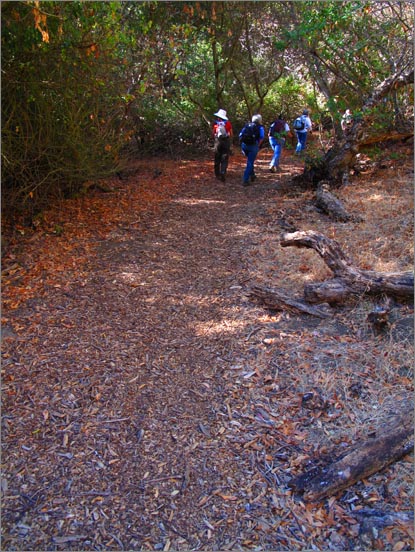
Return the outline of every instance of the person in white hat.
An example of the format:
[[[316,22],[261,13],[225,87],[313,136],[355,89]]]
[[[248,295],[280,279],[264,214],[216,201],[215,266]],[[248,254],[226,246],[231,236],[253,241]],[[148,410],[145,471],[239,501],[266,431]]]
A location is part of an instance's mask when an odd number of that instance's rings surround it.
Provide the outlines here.
[[[230,122],[224,109],[219,109],[217,113],[214,114],[215,118],[212,129],[214,140],[214,168],[215,176],[223,182],[225,183],[231,147],[231,142],[233,134],[232,124]]]

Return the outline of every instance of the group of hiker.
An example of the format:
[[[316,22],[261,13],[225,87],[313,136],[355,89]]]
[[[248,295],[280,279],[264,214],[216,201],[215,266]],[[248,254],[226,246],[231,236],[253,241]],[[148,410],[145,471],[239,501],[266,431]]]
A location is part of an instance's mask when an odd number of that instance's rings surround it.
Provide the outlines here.
[[[243,185],[247,186],[256,179],[254,164],[260,148],[265,138],[265,129],[262,123],[262,118],[261,114],[254,114],[250,122],[245,124],[239,134],[239,141],[242,153],[246,158],[246,165],[243,176]],[[216,178],[225,182],[233,135],[232,125],[227,116],[225,109],[220,109],[214,114],[215,120],[213,124],[214,148],[214,169]],[[292,134],[289,126],[281,113],[270,126],[268,132],[268,139],[273,152],[269,168],[272,173],[278,170],[282,150],[285,145],[287,136]],[[306,148],[307,134],[312,130],[312,123],[310,119],[308,110],[304,109],[302,114],[294,121],[293,126],[297,139],[296,154],[300,154]]]

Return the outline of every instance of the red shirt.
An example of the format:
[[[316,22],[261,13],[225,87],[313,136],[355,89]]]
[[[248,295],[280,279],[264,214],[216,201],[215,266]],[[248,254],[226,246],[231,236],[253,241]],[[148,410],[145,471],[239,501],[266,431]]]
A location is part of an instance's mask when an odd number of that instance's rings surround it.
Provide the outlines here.
[[[231,136],[233,131],[231,122],[228,120],[226,121],[225,122],[225,128],[229,136]],[[216,131],[220,123],[221,125],[222,121],[215,121],[215,122],[213,125],[213,136],[217,135],[216,134]]]

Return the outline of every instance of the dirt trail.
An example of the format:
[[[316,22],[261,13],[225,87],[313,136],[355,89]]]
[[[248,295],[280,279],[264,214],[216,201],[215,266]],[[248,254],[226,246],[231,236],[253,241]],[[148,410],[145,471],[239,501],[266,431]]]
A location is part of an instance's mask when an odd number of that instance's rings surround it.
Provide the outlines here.
[[[124,223],[96,243],[90,255],[87,278],[49,291],[46,297],[31,300],[16,313],[22,327],[31,331],[5,339],[6,365],[10,372],[5,399],[4,452],[6,459],[3,514],[4,550],[214,550],[268,548],[288,550],[331,543],[332,549],[349,549],[358,523],[341,532],[337,525],[347,513],[344,506],[333,507],[330,523],[323,508],[306,508],[295,499],[287,485],[292,469],[299,465],[311,417],[300,410],[299,393],[307,391],[307,383],[288,367],[304,361],[317,346],[321,347],[320,374],[337,365],[338,352],[332,352],[340,334],[343,354],[358,357],[366,343],[351,340],[347,326],[336,319],[318,330],[322,321],[273,317],[245,296],[257,268],[258,248],[264,244],[264,230],[274,220],[270,209],[281,200],[284,178],[301,168],[301,162],[287,157],[284,172],[273,176],[267,170],[269,158],[265,153],[257,160],[259,180],[248,189],[241,186],[243,158],[233,157],[226,185],[210,177],[211,161],[201,162],[196,176],[190,171],[179,192],[155,215],[141,216],[139,224]],[[334,401],[330,431],[338,430]],[[317,447],[328,440],[317,427]],[[311,532],[316,520],[321,524]]]

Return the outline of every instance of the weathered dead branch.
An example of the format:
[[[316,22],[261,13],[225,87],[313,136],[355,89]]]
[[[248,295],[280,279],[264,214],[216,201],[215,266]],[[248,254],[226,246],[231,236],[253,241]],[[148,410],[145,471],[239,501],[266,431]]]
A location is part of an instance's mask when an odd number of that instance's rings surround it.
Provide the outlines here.
[[[330,314],[327,309],[319,308],[308,304],[300,299],[291,299],[281,292],[273,288],[256,285],[251,288],[250,295],[259,299],[269,308],[278,311],[287,310],[296,313],[304,313],[319,317],[320,318],[326,318],[330,316]]]
[[[304,297],[307,302],[311,304],[315,304],[323,302],[327,302],[331,305],[342,304],[348,300],[351,296],[356,295],[356,291],[340,278],[334,278],[323,282],[307,283],[304,287]]]
[[[368,439],[355,445],[346,454],[329,465],[319,469],[316,475],[316,469],[298,476],[291,484],[296,490],[303,493],[306,500],[317,501],[343,490],[356,482],[381,470],[413,450],[414,442],[413,407],[405,403],[403,410],[399,415],[395,416],[389,424],[379,429],[374,435],[370,434]]]
[[[316,194],[316,206],[330,216],[334,220],[342,222],[355,221],[357,222],[362,220],[361,217],[356,216],[348,213],[344,207],[342,202],[330,191],[330,185],[328,181],[321,181],[318,186]]]
[[[351,294],[383,294],[408,299],[414,296],[414,276],[412,272],[388,273],[360,269],[354,266],[351,260],[345,254],[338,243],[317,232],[311,231],[300,231],[292,233],[284,233],[281,238],[281,247],[289,246],[310,248],[315,250],[334,274],[334,280],[322,283],[308,284],[305,288],[305,296],[307,301],[311,303],[327,302],[331,304],[343,302]]]

